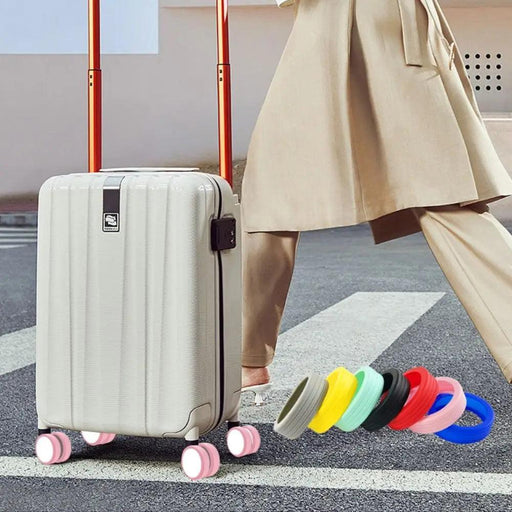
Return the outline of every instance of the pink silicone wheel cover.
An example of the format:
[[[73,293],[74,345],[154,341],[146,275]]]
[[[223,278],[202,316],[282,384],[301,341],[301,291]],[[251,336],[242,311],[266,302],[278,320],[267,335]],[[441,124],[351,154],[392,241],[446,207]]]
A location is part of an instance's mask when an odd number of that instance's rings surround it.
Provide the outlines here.
[[[240,458],[252,453],[253,443],[253,433],[241,426],[237,426],[230,429],[227,434],[228,436],[235,431],[239,432],[242,437],[244,444],[242,451],[238,453],[233,453],[230,448],[230,453],[236,457]]]
[[[421,434],[429,434],[443,430],[456,422],[464,413],[466,406],[466,397],[463,389],[460,383],[455,379],[448,377],[435,377],[439,385],[439,393],[448,393],[453,395],[447,405],[437,412],[429,415],[426,415],[420,420],[408,428],[413,432]]]
[[[254,426],[250,425],[243,425],[243,429],[244,428],[250,432],[251,432],[253,440],[253,444],[252,448],[251,453],[255,453],[259,450],[261,443],[261,439],[260,435],[258,431]]]
[[[190,445],[185,448],[182,453],[182,468],[184,473],[192,480],[198,480],[203,478],[207,476],[210,471],[211,467],[210,462],[210,456],[207,450],[203,447],[199,445]],[[183,454],[189,450],[194,451],[199,455],[201,466],[200,472],[196,476],[191,476],[187,471],[183,463]]]
[[[116,435],[115,433],[103,433],[102,436],[103,434],[102,444],[107,444],[111,442],[115,439]]]
[[[52,433],[48,434],[43,434],[39,436],[36,440],[36,454],[37,452],[37,443],[40,439],[45,438],[49,440],[52,446],[52,454],[51,458],[47,461],[43,461],[40,457],[38,453],[37,456],[40,462],[45,465],[49,465],[57,463],[61,456],[62,452],[61,443],[57,437],[56,437]]]
[[[207,452],[209,456],[209,467],[208,471],[206,475],[207,477],[212,476],[219,470],[220,466],[220,456],[217,449],[213,444],[204,442],[198,446],[202,446]]]
[[[59,463],[64,462],[69,459],[72,451],[71,444],[68,436],[62,432],[54,432],[53,435],[59,439],[61,443],[61,449],[62,447],[61,455],[57,461]]]

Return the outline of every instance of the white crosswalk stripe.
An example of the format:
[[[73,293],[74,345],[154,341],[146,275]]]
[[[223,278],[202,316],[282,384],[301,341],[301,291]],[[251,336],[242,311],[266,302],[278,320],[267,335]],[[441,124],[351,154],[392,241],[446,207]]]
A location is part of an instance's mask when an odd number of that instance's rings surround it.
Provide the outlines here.
[[[37,242],[37,227],[0,227],[0,249],[12,249],[26,246]]]
[[[271,368],[272,373],[280,376],[273,389],[287,393],[295,387],[301,377],[312,371],[322,374],[326,374],[342,362],[350,371],[356,371],[359,366],[370,364],[402,334],[409,327],[444,296],[444,292],[357,292],[315,315],[280,335],[278,341],[280,349]],[[35,362],[35,326],[0,336],[0,376]],[[250,407],[245,421],[257,422],[272,422],[279,411],[271,406],[263,409]],[[310,346],[322,346],[322,350],[317,354],[311,353]],[[273,406],[278,407],[283,404],[276,402]]]
[[[217,485],[269,486],[275,487],[378,491],[421,492],[506,495],[512,495],[512,475],[499,473],[448,471],[428,471],[386,470],[320,467],[299,467],[276,465],[256,465],[222,464],[222,469],[216,476],[197,481],[198,484]],[[178,462],[109,460],[105,458],[79,460],[71,460],[66,463],[47,466],[40,464],[35,457],[5,457],[0,457],[1,476],[22,477],[109,480],[115,481],[123,480],[135,482],[189,482]]]
[[[311,372],[324,376],[341,364],[351,371],[357,371],[360,366],[371,364],[385,350],[405,331],[444,296],[444,292],[357,292],[352,295],[322,311],[280,335],[278,340],[279,350],[270,368],[271,374],[279,376],[279,380],[274,384],[271,394],[273,399],[263,407],[247,407],[243,412],[244,421],[251,423],[266,422],[274,422],[286,398],[303,377]],[[321,347],[321,350],[313,351],[310,347]]]

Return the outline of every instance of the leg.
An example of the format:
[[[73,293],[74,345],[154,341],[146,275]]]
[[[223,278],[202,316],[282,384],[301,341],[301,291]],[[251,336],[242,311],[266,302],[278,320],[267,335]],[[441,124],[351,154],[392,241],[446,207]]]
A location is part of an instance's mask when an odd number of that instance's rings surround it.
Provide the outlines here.
[[[449,205],[415,208],[414,211],[431,250],[449,282],[490,351],[508,382],[512,381],[512,235],[490,212],[486,204],[461,207],[457,205]]]
[[[243,334],[242,346],[243,386],[261,384],[269,381],[267,366],[272,362],[279,332],[283,312],[294,268],[296,251],[300,232],[258,232],[250,233],[243,231],[242,240],[243,304],[242,310],[243,314],[242,330]]]

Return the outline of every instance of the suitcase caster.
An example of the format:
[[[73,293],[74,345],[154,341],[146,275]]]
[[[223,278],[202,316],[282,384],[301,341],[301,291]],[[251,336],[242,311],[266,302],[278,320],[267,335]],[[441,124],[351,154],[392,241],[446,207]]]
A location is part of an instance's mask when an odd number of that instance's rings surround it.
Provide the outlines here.
[[[191,480],[198,480],[202,478],[212,476],[216,474],[220,467],[220,457],[217,448],[210,443],[200,443],[197,445],[189,445],[183,450],[181,460],[181,465],[184,472]]]
[[[113,433],[102,433],[96,432],[82,431],[81,434],[86,443],[92,446],[107,444],[113,441],[116,435]]]
[[[47,433],[38,436],[35,443],[35,452],[37,457],[42,464],[48,465],[65,462],[71,456],[71,443],[68,436],[61,432],[56,432],[54,433]]]
[[[259,433],[256,428],[250,425],[246,425],[242,426],[236,426],[229,429],[226,436],[227,445],[230,453],[236,457],[242,457],[256,452],[260,449],[261,439]]]

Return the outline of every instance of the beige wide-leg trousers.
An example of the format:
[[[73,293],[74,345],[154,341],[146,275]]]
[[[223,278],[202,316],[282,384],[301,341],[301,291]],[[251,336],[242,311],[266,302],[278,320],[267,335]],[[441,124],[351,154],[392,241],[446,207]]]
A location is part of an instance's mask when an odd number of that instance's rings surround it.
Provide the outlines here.
[[[427,243],[445,275],[508,382],[512,382],[512,235],[489,211],[488,205],[466,205],[449,205],[413,208]],[[243,296],[243,316],[242,365],[252,367],[268,366],[273,359],[283,313],[294,268],[296,251],[300,233],[295,231],[267,232],[243,232],[242,248]]]

